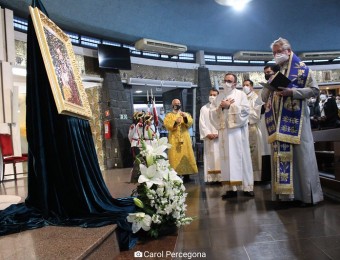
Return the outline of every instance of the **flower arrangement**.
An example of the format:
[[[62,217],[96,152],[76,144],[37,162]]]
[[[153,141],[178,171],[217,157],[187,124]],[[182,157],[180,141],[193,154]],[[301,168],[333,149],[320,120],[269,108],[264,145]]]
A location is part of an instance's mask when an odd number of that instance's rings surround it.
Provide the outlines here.
[[[141,153],[137,156],[136,161],[139,165],[139,169],[138,186],[132,195],[135,196],[134,201],[139,211],[128,215],[127,220],[132,223],[132,228],[133,234],[141,230],[145,230],[150,237],[157,238],[163,230],[169,227],[179,227],[191,223],[193,218],[185,216],[186,206],[185,202],[187,195],[182,179],[178,176],[176,172],[170,165],[165,150],[171,147],[166,137],[153,140],[148,144],[142,141]]]

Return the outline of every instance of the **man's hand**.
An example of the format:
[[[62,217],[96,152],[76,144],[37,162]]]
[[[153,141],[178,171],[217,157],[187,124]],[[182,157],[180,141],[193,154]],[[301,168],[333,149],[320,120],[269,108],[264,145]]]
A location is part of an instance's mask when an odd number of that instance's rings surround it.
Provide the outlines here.
[[[278,87],[278,89],[282,90],[280,91],[278,91],[278,95],[286,97],[290,97],[293,96],[293,90],[289,88],[282,87]]]
[[[222,100],[220,104],[220,108],[224,108],[229,109],[231,104],[232,104],[236,101],[235,100],[231,98],[227,98],[226,100]]]
[[[182,122],[182,117],[178,117],[177,119],[176,117],[176,123],[179,124]]]
[[[187,117],[187,114],[185,112],[181,112],[180,114],[183,118]]]
[[[218,137],[218,134],[207,134],[207,136],[206,137],[211,140],[212,140]]]

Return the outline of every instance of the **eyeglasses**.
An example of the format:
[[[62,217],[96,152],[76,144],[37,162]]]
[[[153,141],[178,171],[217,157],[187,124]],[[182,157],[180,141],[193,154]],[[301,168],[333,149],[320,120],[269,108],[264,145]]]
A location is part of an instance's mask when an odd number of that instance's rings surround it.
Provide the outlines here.
[[[233,81],[229,80],[223,80],[224,83],[233,83]]]
[[[280,54],[286,51],[286,49],[280,49],[276,51],[273,51],[273,55],[275,56],[275,54]]]

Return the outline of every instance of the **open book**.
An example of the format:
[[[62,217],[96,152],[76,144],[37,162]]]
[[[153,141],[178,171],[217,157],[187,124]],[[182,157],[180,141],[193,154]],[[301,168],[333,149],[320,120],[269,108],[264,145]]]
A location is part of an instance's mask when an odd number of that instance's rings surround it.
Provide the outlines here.
[[[278,88],[281,87],[288,87],[288,86],[291,82],[291,80],[289,79],[283,74],[279,71],[271,78],[270,79],[267,83],[259,83],[263,86],[266,87],[270,86],[270,87],[275,89],[275,91],[282,91]]]

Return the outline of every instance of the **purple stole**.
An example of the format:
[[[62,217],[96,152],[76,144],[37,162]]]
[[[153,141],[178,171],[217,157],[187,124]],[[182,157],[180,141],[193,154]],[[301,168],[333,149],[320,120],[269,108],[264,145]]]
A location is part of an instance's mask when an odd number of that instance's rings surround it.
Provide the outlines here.
[[[271,92],[265,114],[265,119],[269,137],[268,138],[269,142],[273,144],[274,156],[274,189],[276,194],[286,194],[290,195],[294,193],[293,186],[293,144],[300,144],[301,133],[303,113],[304,113],[303,100],[298,99],[294,99],[291,97],[280,97]],[[286,75],[291,81],[288,88],[304,88],[309,74],[309,68],[292,52],[290,56],[289,63]]]

